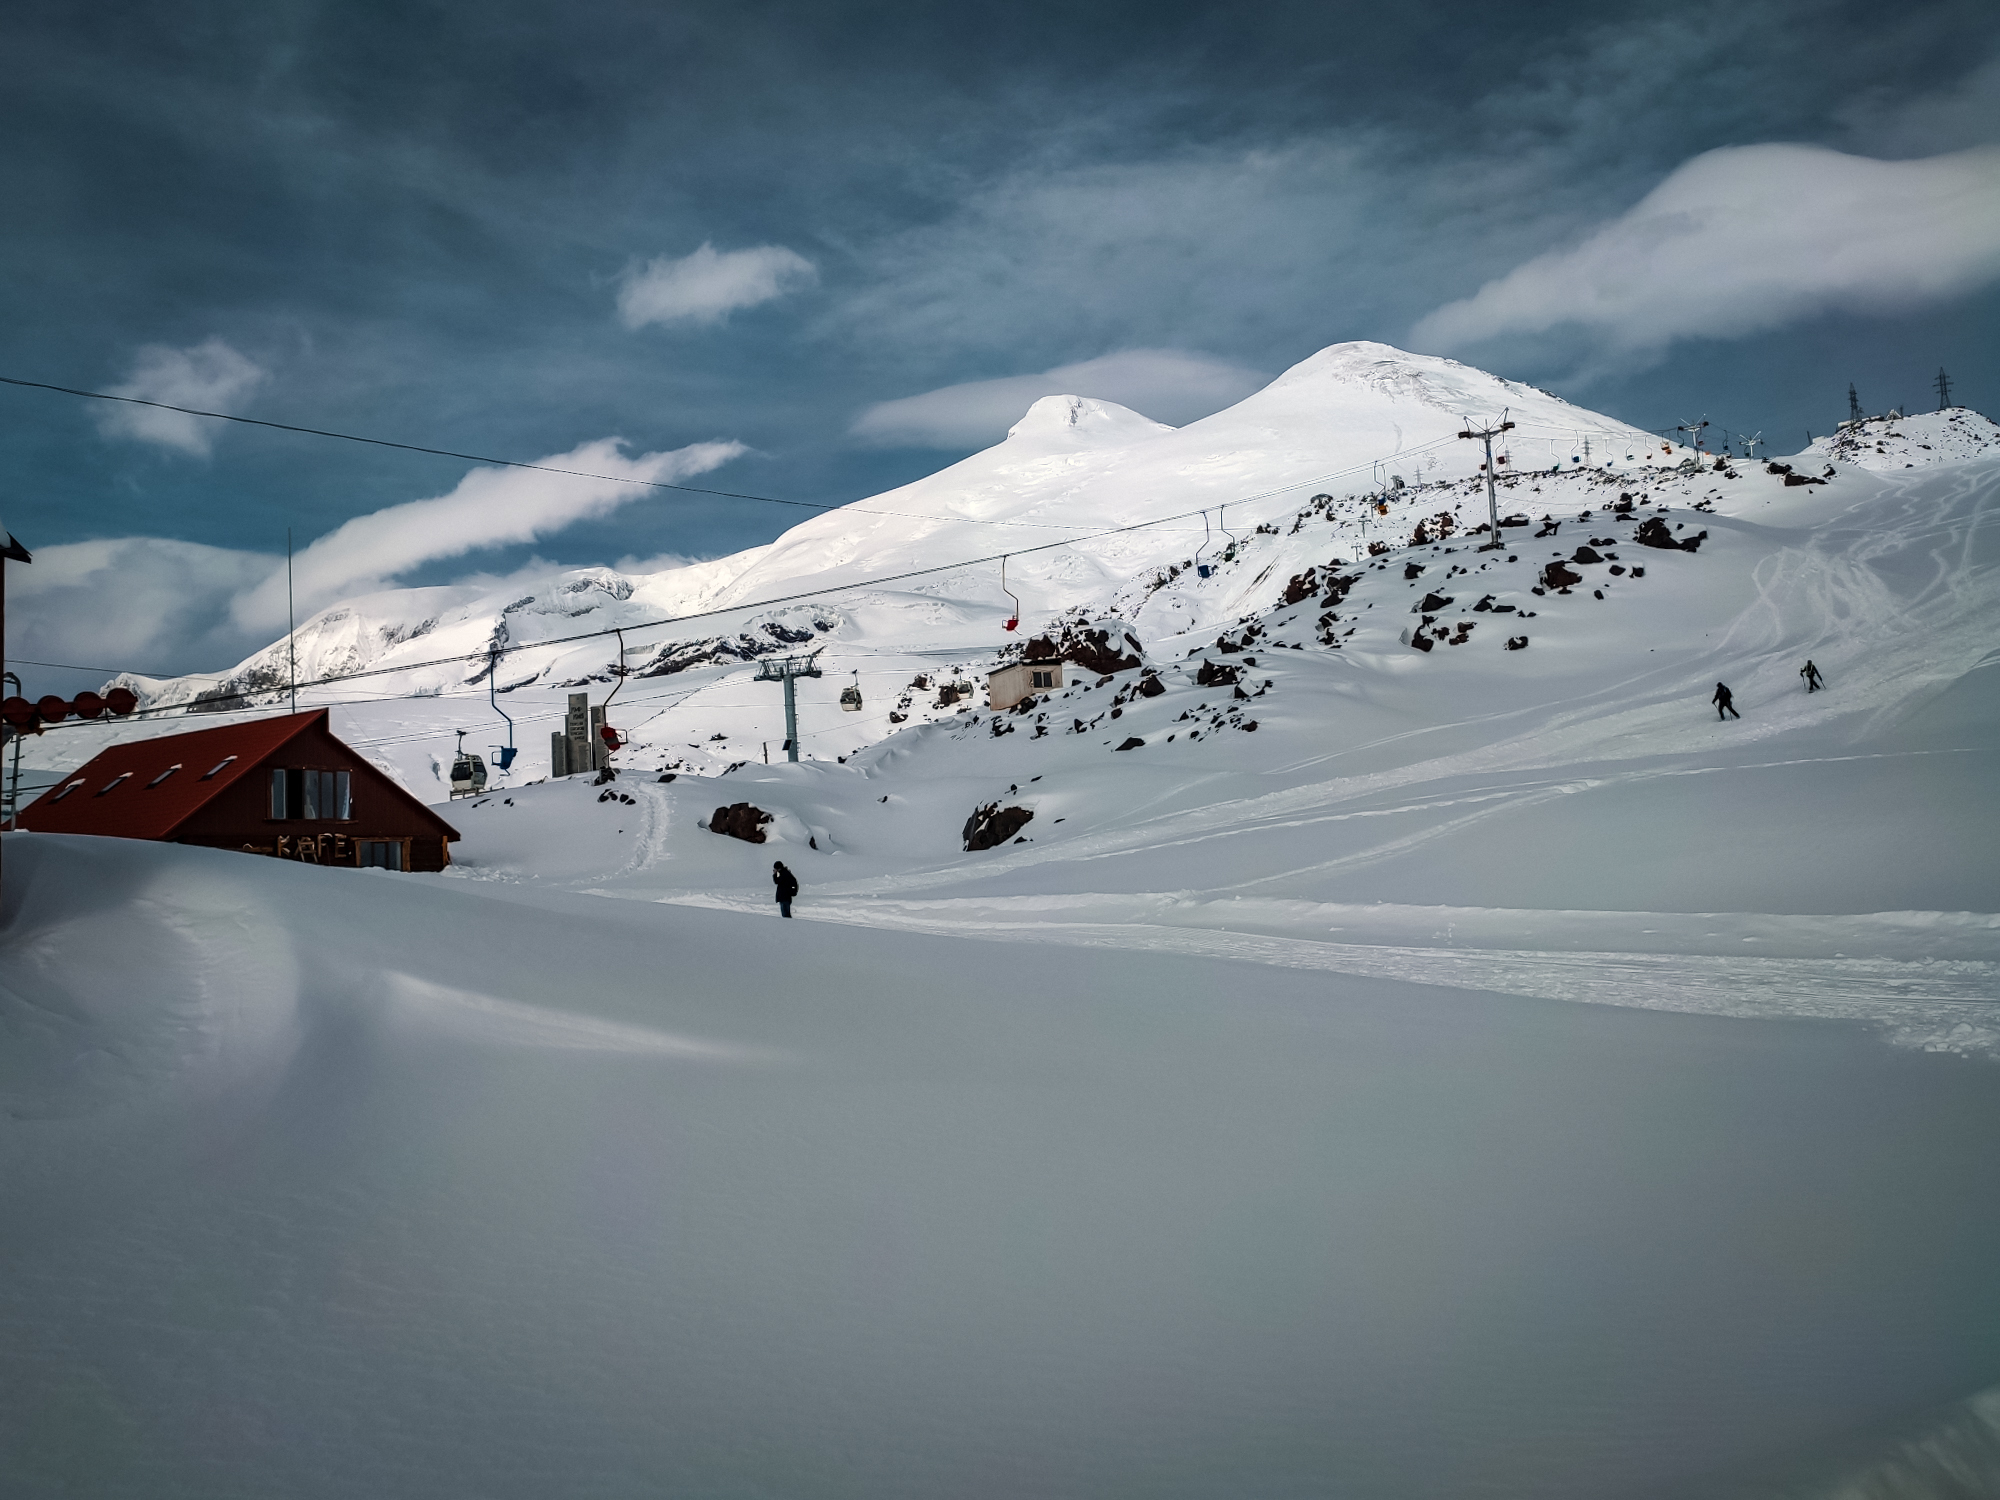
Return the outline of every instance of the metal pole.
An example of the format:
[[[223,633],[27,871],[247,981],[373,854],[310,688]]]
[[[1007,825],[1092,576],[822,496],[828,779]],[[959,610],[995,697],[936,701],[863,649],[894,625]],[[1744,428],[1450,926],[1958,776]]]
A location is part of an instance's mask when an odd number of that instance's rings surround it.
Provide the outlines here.
[[[296,689],[296,678],[295,611],[293,587],[293,548],[292,529],[287,527],[288,650],[290,693],[290,710],[293,715],[297,714]]]
[[[791,673],[787,672],[783,680],[785,699],[787,746],[789,761],[796,763],[799,759],[798,736],[796,722],[795,679]]]
[[[1486,481],[1489,503],[1489,525],[1490,547],[1496,549],[1501,546],[1497,514],[1497,504],[1492,447],[1492,431],[1483,433],[1486,462]]]

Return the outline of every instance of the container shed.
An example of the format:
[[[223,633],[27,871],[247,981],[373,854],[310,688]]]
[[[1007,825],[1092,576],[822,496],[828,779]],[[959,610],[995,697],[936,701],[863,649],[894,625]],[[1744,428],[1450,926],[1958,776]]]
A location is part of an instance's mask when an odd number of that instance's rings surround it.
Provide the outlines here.
[[[454,828],[330,732],[327,709],[112,745],[51,788],[20,812],[19,826],[27,830],[146,839],[237,850],[318,864],[438,872],[449,863],[449,845],[460,837]]]
[[[1009,709],[1031,695],[1058,690],[1064,686],[1063,670],[1064,664],[1060,659],[1024,661],[989,673],[987,677],[990,708],[998,712]]]

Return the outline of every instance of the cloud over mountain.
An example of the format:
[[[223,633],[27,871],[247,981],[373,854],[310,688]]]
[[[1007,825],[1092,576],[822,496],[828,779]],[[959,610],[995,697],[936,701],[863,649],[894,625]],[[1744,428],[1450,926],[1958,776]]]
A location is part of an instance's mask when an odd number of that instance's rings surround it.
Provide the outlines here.
[[[1074,394],[1112,401],[1178,427],[1227,406],[1265,385],[1266,375],[1202,354],[1166,349],[1137,349],[1058,367],[1040,373],[956,384],[868,407],[851,424],[850,433],[869,447],[978,448],[999,441],[1035,401],[1047,395]]]
[[[1687,161],[1623,215],[1602,225],[1575,247],[1538,255],[1466,298],[1438,308],[1417,323],[1411,337],[1421,348],[1456,349],[1491,338],[1578,325],[1619,350],[1651,351],[1688,337],[1731,338],[1771,329],[1839,305],[1877,311],[1916,306],[1967,293],[2000,278],[2000,148],[1984,147],[1921,160],[1879,161],[1806,145],[1765,144],[1712,150]]]

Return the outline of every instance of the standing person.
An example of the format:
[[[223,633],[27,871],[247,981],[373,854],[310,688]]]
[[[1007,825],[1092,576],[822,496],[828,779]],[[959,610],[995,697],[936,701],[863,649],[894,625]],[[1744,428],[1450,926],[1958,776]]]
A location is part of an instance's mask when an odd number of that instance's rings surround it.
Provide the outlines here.
[[[1809,693],[1818,690],[1823,684],[1823,679],[1813,662],[1809,659],[1799,674],[1806,682]]]
[[[774,862],[773,875],[776,902],[780,906],[781,916],[788,919],[792,916],[791,904],[798,894],[800,889],[798,880],[783,862]]]
[[[1725,714],[1740,719],[1741,715],[1734,708],[1732,691],[1724,684],[1718,682],[1711,701],[1718,707],[1718,720],[1722,720]]]

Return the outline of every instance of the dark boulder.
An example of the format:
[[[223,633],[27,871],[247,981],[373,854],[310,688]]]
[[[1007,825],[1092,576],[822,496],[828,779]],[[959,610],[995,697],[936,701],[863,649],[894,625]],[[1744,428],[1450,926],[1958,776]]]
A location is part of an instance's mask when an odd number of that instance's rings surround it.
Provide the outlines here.
[[[967,821],[963,830],[964,849],[969,852],[992,848],[1012,840],[1035,815],[1032,810],[1016,806],[1001,808],[995,801],[978,808]]]
[[[1204,659],[1196,674],[1196,684],[1203,687],[1233,685],[1240,681],[1241,669],[1235,665],[1217,664]]]
[[[1554,561],[1544,566],[1541,576],[1542,586],[1549,589],[1558,589],[1568,587],[1581,582],[1581,576],[1572,571],[1562,561]]]
[[[762,826],[774,821],[774,815],[758,808],[747,802],[717,808],[709,822],[709,830],[756,844],[766,843],[766,836]]]
[[[1141,737],[1129,737],[1122,743],[1114,748],[1118,751],[1126,751],[1144,746],[1145,742]]]
[[[1421,602],[1412,612],[1434,614],[1450,606],[1453,601],[1452,597],[1443,596],[1433,592],[1427,594]]]
[[[1580,545],[1572,555],[1571,562],[1582,565],[1598,564],[1604,561],[1603,557],[1590,545]]]
[[[1136,689],[1140,695],[1149,698],[1159,696],[1165,693],[1166,689],[1161,679],[1155,674],[1149,673],[1141,677]]]
[[[1528,639],[1526,635],[1509,637],[1505,644],[1505,649],[1512,651],[1524,649],[1528,646]]]

